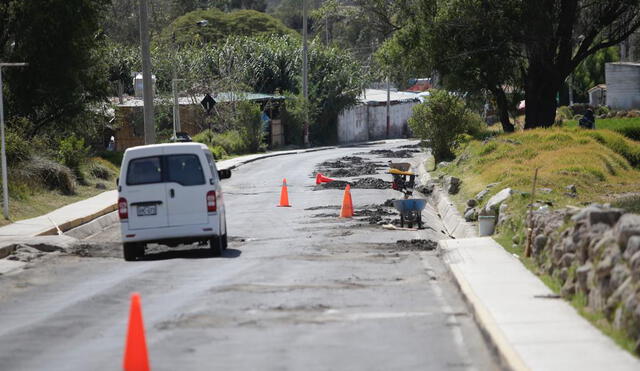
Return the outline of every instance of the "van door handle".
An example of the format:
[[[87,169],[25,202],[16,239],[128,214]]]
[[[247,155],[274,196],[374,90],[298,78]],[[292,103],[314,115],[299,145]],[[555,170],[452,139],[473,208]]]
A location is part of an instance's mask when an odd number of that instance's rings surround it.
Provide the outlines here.
[[[174,189],[170,189],[170,197],[173,198],[175,197],[175,193]]]

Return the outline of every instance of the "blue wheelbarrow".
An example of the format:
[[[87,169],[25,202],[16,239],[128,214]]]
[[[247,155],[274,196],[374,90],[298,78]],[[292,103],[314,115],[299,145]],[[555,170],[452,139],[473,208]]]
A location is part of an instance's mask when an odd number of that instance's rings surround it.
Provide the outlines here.
[[[422,211],[426,206],[426,199],[403,199],[401,200],[393,200],[393,206],[400,212],[400,222],[402,228],[406,222],[409,228],[413,228],[414,223],[417,224],[419,230],[422,228],[422,217],[421,219]]]

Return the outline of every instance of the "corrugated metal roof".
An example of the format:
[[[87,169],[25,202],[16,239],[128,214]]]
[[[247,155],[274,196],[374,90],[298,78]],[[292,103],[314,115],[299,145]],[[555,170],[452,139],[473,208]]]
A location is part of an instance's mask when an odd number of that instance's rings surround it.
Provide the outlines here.
[[[387,99],[387,91],[382,89],[365,89],[364,93],[358,97],[359,101],[365,104],[373,104],[386,103]],[[419,99],[418,94],[410,92],[406,92],[390,91],[390,102],[401,102],[418,101]]]
[[[273,95],[258,93],[244,93],[222,92],[211,96],[218,102],[228,102],[244,100],[266,100],[270,99],[273,100],[283,100],[287,97],[280,95]],[[128,96],[123,99],[123,104],[118,103],[118,98],[112,98],[112,101],[119,107],[143,107],[143,101],[142,97],[132,97]],[[193,105],[195,104],[199,105],[201,100],[204,98],[204,94],[195,97],[195,101],[192,97],[179,97],[178,99],[179,105]],[[173,99],[169,97],[165,98],[156,98],[154,101],[155,104],[173,104]]]

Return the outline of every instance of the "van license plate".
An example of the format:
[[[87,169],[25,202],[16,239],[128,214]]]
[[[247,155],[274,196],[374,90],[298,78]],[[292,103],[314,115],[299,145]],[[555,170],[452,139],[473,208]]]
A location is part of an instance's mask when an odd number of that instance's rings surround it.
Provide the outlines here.
[[[156,215],[157,213],[157,206],[155,205],[146,205],[144,206],[140,205],[138,206],[137,207],[137,215],[140,216],[145,216]]]

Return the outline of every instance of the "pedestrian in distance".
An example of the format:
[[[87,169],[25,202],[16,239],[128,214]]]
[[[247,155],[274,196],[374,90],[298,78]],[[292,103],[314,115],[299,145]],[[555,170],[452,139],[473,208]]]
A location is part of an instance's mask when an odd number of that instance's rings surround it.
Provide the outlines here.
[[[595,129],[595,117],[593,112],[591,109],[587,109],[584,116],[579,120],[579,125],[581,128],[588,129]]]

